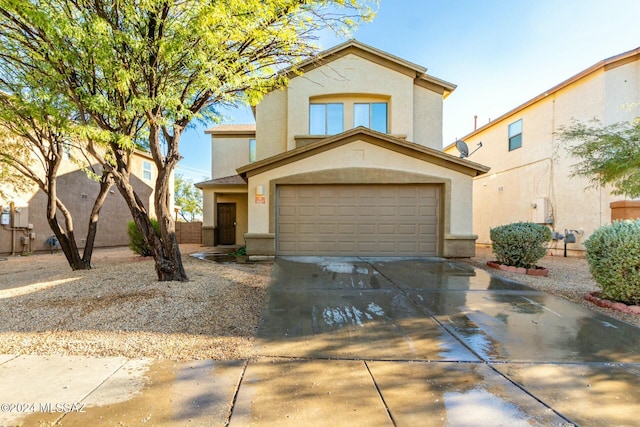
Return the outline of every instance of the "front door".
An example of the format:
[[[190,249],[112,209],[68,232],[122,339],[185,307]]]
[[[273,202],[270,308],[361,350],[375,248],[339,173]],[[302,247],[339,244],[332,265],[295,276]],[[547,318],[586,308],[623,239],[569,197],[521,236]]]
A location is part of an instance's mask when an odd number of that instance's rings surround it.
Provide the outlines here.
[[[236,203],[219,203],[218,206],[217,216],[218,220],[218,244],[223,245],[235,245],[236,241]]]

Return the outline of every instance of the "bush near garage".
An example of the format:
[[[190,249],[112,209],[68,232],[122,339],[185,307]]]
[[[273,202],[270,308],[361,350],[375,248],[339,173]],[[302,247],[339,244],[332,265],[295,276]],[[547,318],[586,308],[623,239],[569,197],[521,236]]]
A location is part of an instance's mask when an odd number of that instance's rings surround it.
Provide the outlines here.
[[[587,260],[594,279],[602,289],[601,297],[631,305],[640,305],[640,219],[634,220],[617,221],[610,225],[606,225],[597,229],[585,242]]]
[[[535,267],[537,262],[545,255],[547,248],[547,244],[551,239],[551,232],[548,227],[530,222],[519,222],[495,227],[490,230],[490,236],[492,243],[492,248],[498,262],[505,265],[525,268],[529,269]]]
[[[152,250],[148,247],[143,238],[141,233],[138,229],[134,221],[130,221],[127,227],[127,231],[129,238],[129,248],[136,253],[141,256],[145,257],[152,256],[153,254]],[[150,220],[153,227],[157,234],[160,235],[159,225],[157,219],[151,218]]]

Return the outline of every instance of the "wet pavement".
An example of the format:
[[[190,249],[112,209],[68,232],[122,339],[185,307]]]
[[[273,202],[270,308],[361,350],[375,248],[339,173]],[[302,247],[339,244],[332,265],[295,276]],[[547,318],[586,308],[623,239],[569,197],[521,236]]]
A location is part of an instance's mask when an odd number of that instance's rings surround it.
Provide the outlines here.
[[[256,345],[257,360],[249,363],[245,377],[255,379],[241,386],[238,401],[244,402],[241,415],[234,411],[231,421],[242,425],[334,425],[320,420],[345,417],[342,425],[450,426],[579,425],[589,426],[640,425],[636,409],[640,407],[640,329],[561,299],[460,263],[440,260],[394,260],[387,258],[298,258],[277,259],[274,269],[274,280],[269,290]],[[327,386],[317,378],[334,378]]]
[[[337,426],[534,426],[639,426],[637,410],[640,406],[640,329],[558,298],[460,263],[431,259],[347,258],[276,258],[252,360],[244,361],[197,361],[185,363],[115,358],[0,356],[0,402],[36,403],[35,412],[27,415],[2,410],[0,425],[55,425],[252,426]],[[82,403],[82,410],[47,411],[47,403]]]

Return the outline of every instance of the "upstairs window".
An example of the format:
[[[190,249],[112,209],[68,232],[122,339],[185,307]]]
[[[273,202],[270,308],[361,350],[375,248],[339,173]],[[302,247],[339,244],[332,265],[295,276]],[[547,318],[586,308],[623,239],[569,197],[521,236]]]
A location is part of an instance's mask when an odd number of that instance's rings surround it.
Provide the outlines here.
[[[387,133],[387,125],[388,121],[387,114],[387,103],[381,102],[376,103],[354,103],[354,127],[363,126],[382,133]]]
[[[512,151],[521,147],[522,145],[522,119],[521,119],[509,125],[508,130],[509,147],[509,151]]]
[[[249,142],[249,162],[255,162],[256,160],[256,140],[254,139],[250,139]]]
[[[344,108],[342,103],[315,103],[310,105],[310,127],[309,131],[311,135],[334,135],[343,132]]]
[[[152,174],[151,163],[147,161],[143,161],[143,179],[150,181],[152,178]]]

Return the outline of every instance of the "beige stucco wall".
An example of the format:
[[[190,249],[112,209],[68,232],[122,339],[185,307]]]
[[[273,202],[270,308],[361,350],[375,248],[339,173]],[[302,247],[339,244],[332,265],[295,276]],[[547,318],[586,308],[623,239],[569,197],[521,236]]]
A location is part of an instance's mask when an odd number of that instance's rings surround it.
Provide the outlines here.
[[[414,85],[413,113],[414,117],[414,142],[424,145],[437,150],[441,150],[443,138],[442,128],[443,118],[443,100],[442,95],[416,85]]]
[[[344,131],[353,128],[353,102],[388,101],[388,133],[404,137],[408,140],[440,150],[442,146],[442,94],[414,85],[414,78],[353,54],[349,54],[332,62],[325,66],[310,70],[302,76],[291,79],[288,89],[269,93],[257,107],[256,119],[258,148],[258,161],[296,147],[295,136],[309,135],[309,102],[342,102],[344,106]]]
[[[309,133],[309,102],[311,98],[325,95],[340,94],[350,95],[373,94],[391,99],[388,109],[389,115],[389,133],[406,135],[408,140],[413,140],[413,79],[403,74],[361,58],[353,54],[349,54],[332,62],[327,66],[314,69],[306,73],[302,78],[291,79],[288,92],[287,141],[289,149],[295,147],[294,135],[305,135]],[[353,121],[345,124],[345,131],[353,127]],[[345,114],[350,109],[345,104]]]
[[[263,100],[256,106],[256,125],[257,161],[279,154],[287,150],[287,112],[288,108],[287,103],[288,89],[271,92],[265,96]]]
[[[549,226],[554,230],[564,234],[565,229],[583,231],[576,244],[569,244],[568,249],[581,251],[585,248],[582,243],[597,227],[611,222],[609,202],[622,199],[611,195],[608,188],[589,188],[589,181],[583,178],[570,178],[572,167],[578,160],[568,155],[566,148],[555,133],[575,120],[587,122],[595,117],[607,124],[620,121],[631,120],[640,115],[638,104],[640,100],[638,63],[634,62],[606,71],[597,71],[465,139],[471,150],[475,149],[478,142],[482,141],[484,146],[469,159],[491,167],[491,173],[474,178],[474,231],[478,236],[478,243],[490,243],[489,231],[492,227],[518,221],[535,221],[537,211],[532,207],[544,197],[548,202],[555,221]],[[522,148],[508,152],[508,125],[519,119],[523,119],[523,139]],[[559,249],[564,249],[564,242],[553,243]],[[458,155],[455,146],[445,151]]]
[[[467,236],[472,234],[472,220],[471,215],[472,197],[472,178],[461,173],[395,152],[391,150],[370,144],[363,141],[355,141],[298,161],[256,175],[249,178],[249,233],[265,234],[270,232],[270,203],[275,194],[266,194],[266,204],[257,204],[253,202],[256,186],[263,185],[265,189],[269,189],[271,181],[284,177],[308,172],[344,168],[376,168],[401,171],[436,177],[451,182],[450,201],[450,207],[446,206],[445,210],[450,208],[450,222],[444,229],[444,234],[461,235]],[[373,180],[364,184],[376,182]]]
[[[240,136],[212,136],[212,166],[211,171],[212,175],[211,179],[216,179],[231,176],[237,174],[236,169],[249,163],[249,142],[252,136],[246,135]]]

